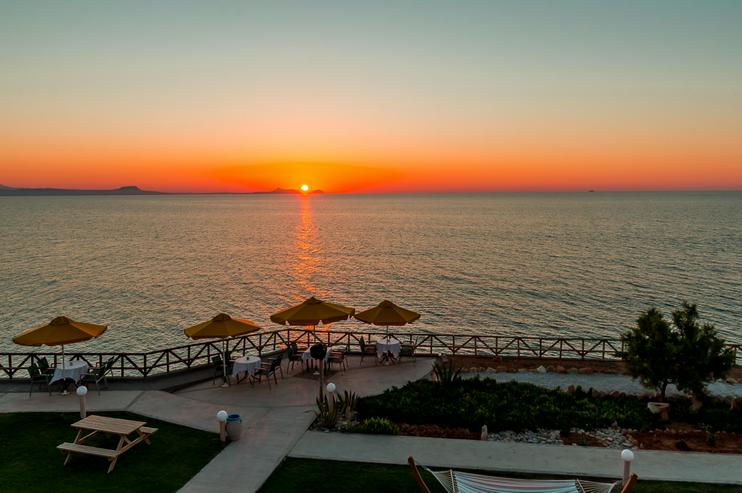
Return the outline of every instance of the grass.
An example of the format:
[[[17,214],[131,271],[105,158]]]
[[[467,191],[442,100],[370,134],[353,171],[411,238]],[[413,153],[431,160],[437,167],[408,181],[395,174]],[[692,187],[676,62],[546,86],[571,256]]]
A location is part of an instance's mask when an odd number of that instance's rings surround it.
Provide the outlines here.
[[[287,459],[272,475],[260,491],[262,493],[280,493],[292,491],[300,491],[304,493],[348,492],[379,493],[385,492],[394,493],[408,492],[413,493],[420,491],[407,466],[297,459]],[[640,480],[633,492],[638,493],[742,493],[742,486],[648,481]],[[424,478],[432,493],[446,493],[430,474],[425,473]],[[507,476],[518,477],[515,475],[502,473]]]
[[[73,442],[76,432],[70,425],[81,418],[75,413],[10,413],[0,415],[0,489],[2,493],[31,492],[77,493],[91,491],[104,491],[108,493],[145,491],[158,493],[176,491],[223,449],[217,434],[192,429],[126,413],[96,413],[109,416],[144,421],[160,430],[151,438],[151,446],[142,442],[120,456],[113,471],[107,475],[108,461],[104,458],[80,455],[74,455],[67,466],[63,466],[64,455],[55,448],[63,442]],[[115,448],[118,438],[98,436],[92,438],[89,444]]]

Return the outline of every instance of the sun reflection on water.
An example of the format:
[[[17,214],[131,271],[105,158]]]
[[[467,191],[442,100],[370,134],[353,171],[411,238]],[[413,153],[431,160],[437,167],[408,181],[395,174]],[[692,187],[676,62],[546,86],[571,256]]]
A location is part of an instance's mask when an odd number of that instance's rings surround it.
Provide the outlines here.
[[[309,296],[322,296],[326,294],[318,290],[317,286],[312,279],[319,274],[321,269],[321,257],[320,243],[313,219],[311,203],[311,198],[307,196],[297,196],[299,207],[299,219],[295,230],[294,251],[291,268],[292,276],[296,286],[299,290],[299,297],[303,299]]]

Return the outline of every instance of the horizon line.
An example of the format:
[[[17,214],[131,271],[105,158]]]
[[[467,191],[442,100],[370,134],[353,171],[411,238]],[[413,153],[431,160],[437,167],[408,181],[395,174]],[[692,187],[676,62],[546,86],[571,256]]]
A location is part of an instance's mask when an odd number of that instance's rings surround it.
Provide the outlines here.
[[[277,187],[267,191],[260,190],[254,191],[229,191],[225,190],[211,191],[189,191],[185,190],[171,191],[163,191],[151,189],[143,189],[136,185],[126,185],[113,188],[67,188],[52,186],[18,187],[11,186],[0,183],[0,196],[3,189],[10,191],[39,191],[43,190],[68,192],[73,196],[75,191],[84,192],[113,192],[129,188],[134,189],[144,195],[148,194],[175,195],[303,195],[310,196],[315,195],[389,195],[412,194],[460,194],[555,193],[653,193],[664,192],[668,193],[677,192],[737,192],[742,191],[742,186],[732,187],[666,188],[604,188],[545,189],[487,190],[407,190],[385,191],[362,191],[332,192],[324,191],[320,189],[303,192],[297,189]],[[138,195],[138,193],[132,193],[127,195]]]

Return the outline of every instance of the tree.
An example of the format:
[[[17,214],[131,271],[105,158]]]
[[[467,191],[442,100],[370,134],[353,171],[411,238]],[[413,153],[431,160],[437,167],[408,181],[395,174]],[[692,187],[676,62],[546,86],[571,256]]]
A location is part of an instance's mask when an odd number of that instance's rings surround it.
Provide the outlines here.
[[[638,318],[636,327],[622,334],[621,338],[624,345],[624,351],[618,353],[624,359],[627,370],[633,378],[638,378],[644,386],[658,390],[663,401],[665,400],[667,386],[673,382],[680,391],[699,396],[704,395],[704,382],[726,377],[734,362],[733,351],[724,348],[724,341],[717,336],[714,326],[707,324],[699,327],[697,307],[684,302],[682,308],[672,313],[672,326],[665,318],[663,314],[654,308],[649,309]]]

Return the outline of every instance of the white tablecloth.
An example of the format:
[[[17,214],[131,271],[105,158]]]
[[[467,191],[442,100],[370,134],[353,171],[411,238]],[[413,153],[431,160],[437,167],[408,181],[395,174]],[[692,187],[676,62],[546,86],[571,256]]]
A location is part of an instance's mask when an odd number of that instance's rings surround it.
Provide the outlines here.
[[[66,362],[63,369],[61,364],[55,367],[52,379],[50,383],[65,379],[71,379],[77,382],[88,372],[89,366],[85,361],[79,360]]]
[[[254,375],[255,371],[259,368],[261,363],[261,359],[256,356],[245,356],[237,359],[233,361],[232,376],[237,376],[242,373],[245,373],[249,375]]]
[[[307,349],[302,355],[302,359],[304,363],[305,362],[313,360],[313,359],[310,352],[311,349]],[[325,356],[324,361],[328,361],[332,348],[333,347],[327,347],[327,352]]]
[[[382,357],[385,353],[389,352],[396,358],[399,356],[401,345],[400,341],[392,338],[383,338],[378,340],[376,345],[378,357]]]

